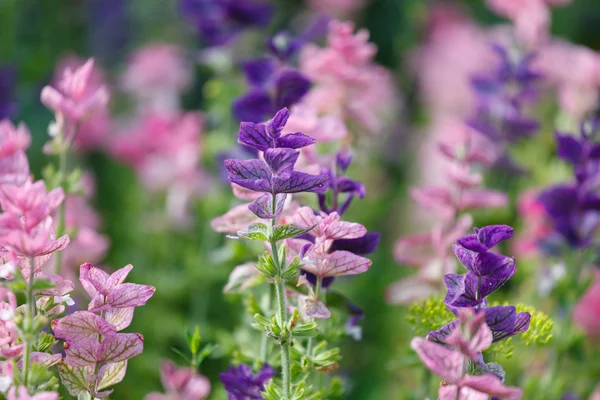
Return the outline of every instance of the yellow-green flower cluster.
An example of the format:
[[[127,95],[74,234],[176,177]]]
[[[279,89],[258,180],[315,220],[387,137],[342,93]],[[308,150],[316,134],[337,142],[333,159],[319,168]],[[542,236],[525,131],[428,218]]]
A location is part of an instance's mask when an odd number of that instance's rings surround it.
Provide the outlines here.
[[[413,304],[410,308],[407,320],[413,327],[417,335],[423,336],[434,330],[438,329],[456,318],[448,309],[445,304],[443,298],[432,297],[421,302]]]

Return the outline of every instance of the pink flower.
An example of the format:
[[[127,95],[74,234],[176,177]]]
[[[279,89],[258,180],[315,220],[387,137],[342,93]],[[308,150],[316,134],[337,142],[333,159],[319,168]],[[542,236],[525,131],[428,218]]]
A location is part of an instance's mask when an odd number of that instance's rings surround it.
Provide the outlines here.
[[[8,120],[2,120],[0,123],[0,158],[3,158],[11,156],[18,152],[24,151],[30,146],[31,140],[31,135],[27,127],[22,123],[16,127]]]
[[[18,217],[11,215],[5,214],[0,215],[0,237],[2,237],[4,248],[15,252],[18,256],[27,258],[32,257],[41,258],[45,261],[50,254],[65,249],[69,242],[68,234],[56,239],[54,231],[52,218],[48,217],[32,228],[28,229],[24,229],[23,225]],[[36,260],[36,268],[42,267]],[[23,275],[28,276],[28,272],[23,270]]]
[[[0,393],[6,393],[13,383],[13,367],[10,361],[0,361]]]
[[[17,306],[16,296],[10,291],[4,288],[0,287],[0,357],[9,358],[9,359],[19,357],[22,353],[24,347],[23,343],[18,343],[19,336],[16,325],[14,321],[14,317]]]
[[[169,361],[164,361],[161,366],[161,380],[166,394],[156,393],[151,393],[146,396],[144,400],[201,400],[206,398],[210,395],[211,389],[210,381],[202,375],[198,375],[191,371],[189,367],[179,368]]]
[[[492,334],[489,328],[485,323],[483,313],[475,317],[471,314],[460,315],[461,322],[451,334],[449,338],[450,344],[455,350],[426,339],[417,337],[412,340],[411,346],[417,353],[427,368],[443,379],[445,383],[439,390],[439,398],[445,400],[457,399],[464,400],[486,400],[491,396],[514,400],[519,400],[523,392],[517,388],[504,386],[500,378],[490,374],[474,376],[467,375],[465,368],[468,360],[478,357],[480,352],[488,348],[492,341]]]
[[[21,186],[7,184],[0,187],[0,204],[5,213],[11,215],[23,218],[23,225],[25,230],[29,230],[51,215],[58,207],[64,199],[64,193],[62,188],[56,188],[47,193],[45,182],[40,180],[34,183],[28,182]]]
[[[335,212],[328,215],[324,213],[316,215],[310,207],[301,207],[292,220],[299,226],[305,228],[315,227],[308,233],[315,238],[315,244],[299,239],[289,240],[290,248],[300,253],[305,264],[303,269],[321,278],[334,276],[351,275],[359,274],[367,271],[372,264],[370,260],[347,251],[341,250],[330,252],[333,241],[337,239],[347,239],[360,238],[366,234],[366,228],[360,224],[341,221],[339,215]]]
[[[23,386],[21,386],[17,389],[13,387],[8,394],[7,400],[58,400],[59,396],[57,392],[41,392],[31,396],[28,394],[27,389]]]
[[[130,59],[128,67],[122,78],[122,86],[126,91],[135,95],[140,103],[140,108],[147,111],[165,111],[170,113],[179,109],[179,94],[188,87],[192,80],[192,71],[184,57],[183,50],[175,45],[160,43],[154,43],[139,49]]]
[[[163,190],[171,187],[177,183],[181,183],[193,194],[205,186],[204,177],[199,165],[201,150],[201,137],[204,121],[202,115],[195,113],[183,113],[179,115],[166,116],[156,113],[144,115],[129,132],[124,132],[114,140],[111,150],[115,156],[136,169],[146,187],[153,191]]]
[[[114,309],[130,308],[143,306],[146,302],[155,292],[155,288],[151,286],[128,283],[123,283],[133,266],[128,265],[116,271],[110,275],[90,264],[83,264],[80,268],[80,280],[85,290],[92,298],[88,308],[91,312],[96,312]]]
[[[88,117],[95,111],[107,106],[109,95],[108,90],[103,86],[91,88],[90,79],[94,66],[94,59],[89,59],[86,63],[74,70],[70,68],[66,68],[58,85],[58,89],[51,86],[44,87],[41,93],[41,100],[46,106],[57,114],[65,117],[67,121],[73,124],[81,122]]]
[[[600,318],[598,318],[600,311],[600,273],[596,272],[595,280],[578,302],[573,311],[573,319],[576,324],[585,331],[590,338],[596,340],[600,339]]]
[[[523,230],[519,235],[519,239],[513,244],[515,256],[520,257],[533,257],[539,254],[538,243],[548,237],[553,231],[551,226],[546,219],[546,211],[542,204],[537,200],[538,192],[532,189],[524,192],[519,196],[517,203],[518,214],[523,222]]]
[[[347,22],[331,21],[328,28],[327,47],[321,48],[314,45],[306,45],[302,50],[300,58],[300,69],[316,84],[305,97],[300,106],[310,109],[312,114],[324,116],[331,115],[337,119],[325,120],[336,128],[336,135],[341,135],[343,129],[338,122],[348,119],[357,123],[371,133],[381,133],[386,114],[394,111],[398,103],[391,77],[388,71],[372,62],[377,48],[368,42],[369,36],[368,31],[360,30],[354,34],[354,24]]]
[[[99,147],[107,143],[111,127],[111,118],[108,109],[101,102],[98,107],[93,109],[80,123],[74,140],[78,150],[85,151],[91,150]],[[89,73],[82,98],[92,97],[98,92],[108,95],[107,84],[104,73],[100,67],[94,66]],[[82,69],[86,63],[85,61],[74,56],[67,56],[61,60],[54,75],[52,86],[56,87],[60,87],[61,82],[67,71],[76,71]]]
[[[600,54],[586,47],[574,45],[568,42],[558,40],[554,40],[541,48],[535,64],[545,78],[556,86],[559,92],[559,101],[562,109],[568,112],[574,119],[578,120],[598,108],[597,91],[600,87]]]

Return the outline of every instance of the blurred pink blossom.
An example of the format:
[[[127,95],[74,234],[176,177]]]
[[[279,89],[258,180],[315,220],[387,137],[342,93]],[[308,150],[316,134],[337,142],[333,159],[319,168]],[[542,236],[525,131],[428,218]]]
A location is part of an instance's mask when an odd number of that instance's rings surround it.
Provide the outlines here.
[[[179,111],[179,96],[190,84],[192,80],[192,71],[185,58],[183,50],[175,45],[163,43],[152,43],[138,50],[131,56],[127,69],[122,78],[121,84],[124,90],[134,95],[137,99],[139,108],[144,112],[154,112],[158,111],[169,113]]]
[[[67,67],[62,71],[62,75],[56,87],[52,86],[45,86],[41,93],[41,101],[45,105],[59,116],[63,116],[70,125],[75,125],[82,122],[86,119],[93,113],[107,106],[109,95],[107,88],[103,85],[99,85],[91,79],[94,68],[94,60],[90,59],[84,64],[73,69]],[[73,133],[66,133],[68,139]]]
[[[397,263],[418,269],[417,273],[394,283],[387,288],[386,295],[387,301],[393,304],[408,304],[428,297],[434,293],[438,292],[444,287],[443,278],[444,274],[456,271],[456,258],[450,253],[451,246],[457,239],[464,235],[472,225],[472,219],[470,215],[466,214],[458,218],[455,224],[447,227],[440,224],[436,225],[430,232],[406,236],[398,240],[394,247],[394,257]]]
[[[575,45],[565,41],[554,40],[539,50],[539,54],[536,60],[536,65],[547,80],[557,87],[559,95],[559,101],[561,108],[570,114],[575,120],[579,120],[598,108],[598,89],[600,89],[600,54],[586,47]]]
[[[145,396],[145,400],[200,400],[205,399],[210,395],[211,389],[210,381],[204,376],[196,374],[188,367],[177,368],[171,361],[164,361],[161,366],[161,380],[166,393],[151,393]]]
[[[87,115],[80,123],[74,141],[78,150],[85,151],[95,149],[107,143],[111,128],[111,118],[107,107],[102,106]],[[96,93],[104,93],[108,96],[108,85],[103,71],[98,65],[94,65],[87,78],[87,82],[83,91],[82,97],[92,97]],[[86,65],[85,61],[73,55],[66,57],[59,62],[54,77],[52,87],[60,87],[62,79],[68,71],[76,71],[81,69]]]
[[[27,389],[23,386],[21,386],[17,389],[13,387],[8,394],[7,400],[58,400],[59,396],[58,392],[41,392],[31,396],[28,394]]]
[[[595,280],[578,302],[573,311],[573,319],[576,324],[586,332],[589,337],[595,340],[600,340],[600,318],[597,317],[600,315],[600,271],[595,271]]]
[[[11,156],[18,152],[27,150],[31,142],[31,135],[27,127],[22,123],[15,127],[10,120],[2,120],[0,123],[0,158],[3,158]]]
[[[135,122],[131,129],[122,133],[114,139],[111,148],[112,153],[119,159],[135,168],[143,183],[149,190],[155,191],[165,190],[180,182],[192,193],[196,193],[205,186],[204,174],[199,165],[201,150],[201,137],[204,121],[201,114],[189,112],[178,115],[167,116],[156,113],[148,113]]]
[[[14,319],[15,311],[16,313],[17,303],[15,295],[7,289],[0,287],[0,357],[11,359],[19,357],[22,352],[24,347],[23,343],[19,341],[19,334]]]
[[[538,243],[549,236],[553,232],[552,227],[546,219],[546,211],[542,204],[538,201],[538,191],[531,189],[520,194],[518,199],[517,206],[518,212],[520,217],[523,222],[523,230],[519,235],[519,239],[513,243],[513,251],[516,257],[534,257],[539,255],[538,247]]]
[[[29,178],[29,164],[25,151],[29,146],[31,139],[28,128],[24,124],[20,124],[16,127],[8,120],[2,120],[0,123],[0,186],[6,184],[10,184],[19,186],[24,184]]]
[[[300,57],[300,68],[315,84],[312,90],[306,95],[296,113],[301,113],[302,109],[311,109],[311,113],[322,116],[330,115],[342,121],[355,122],[369,133],[377,134],[382,131],[387,114],[396,112],[398,101],[389,71],[373,62],[376,46],[368,42],[369,37],[368,30],[359,30],[355,33],[355,26],[350,22],[334,21],[329,22],[327,41],[327,46],[323,48],[310,44],[303,47]],[[339,136],[343,131],[339,127],[338,121],[332,120],[335,124]]]

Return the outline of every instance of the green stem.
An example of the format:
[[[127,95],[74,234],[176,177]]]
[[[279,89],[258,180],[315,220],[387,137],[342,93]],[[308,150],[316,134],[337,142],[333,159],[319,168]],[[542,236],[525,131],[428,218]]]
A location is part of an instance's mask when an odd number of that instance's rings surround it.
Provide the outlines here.
[[[23,386],[28,387],[31,362],[31,356],[33,344],[33,321],[36,311],[35,299],[33,293],[33,287],[35,268],[35,261],[34,257],[30,257],[30,264],[29,279],[27,280],[26,301],[27,305],[25,325],[23,339],[25,346],[23,360]]]
[[[267,362],[268,356],[268,335],[264,334],[262,337],[260,351],[260,359],[263,364]],[[268,312],[269,310],[270,312],[272,305],[272,299],[273,295],[271,287],[269,285],[268,291],[268,295],[266,307]]]
[[[291,337],[281,342],[281,368],[283,392],[283,400],[291,400],[291,373],[290,346],[289,344]],[[278,308],[277,319],[279,324],[282,328],[286,325],[287,317],[285,294],[285,283],[279,279],[275,286]]]

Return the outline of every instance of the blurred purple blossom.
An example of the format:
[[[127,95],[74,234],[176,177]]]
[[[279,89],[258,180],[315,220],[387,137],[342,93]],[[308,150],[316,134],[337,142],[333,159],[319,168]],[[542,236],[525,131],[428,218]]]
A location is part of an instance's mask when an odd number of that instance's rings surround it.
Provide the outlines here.
[[[183,16],[193,24],[201,38],[208,47],[225,45],[241,31],[248,28],[268,26],[274,13],[272,5],[262,0],[180,0],[179,4]]]
[[[255,375],[250,367],[241,363],[238,367],[230,366],[226,372],[220,374],[220,378],[228,394],[228,400],[258,400],[262,399],[261,392],[265,386],[275,374],[275,370],[267,364],[263,365],[262,369]]]

